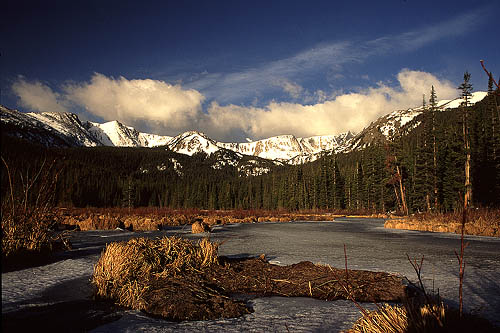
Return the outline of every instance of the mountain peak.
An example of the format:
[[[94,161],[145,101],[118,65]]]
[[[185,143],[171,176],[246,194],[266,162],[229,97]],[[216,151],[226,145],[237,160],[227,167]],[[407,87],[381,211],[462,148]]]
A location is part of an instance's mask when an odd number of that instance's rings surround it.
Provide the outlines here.
[[[210,138],[205,134],[194,130],[185,132],[173,137],[142,133],[131,127],[127,126],[116,120],[103,123],[87,122],[81,123],[77,114],[48,112],[36,113],[23,113],[0,106],[2,129],[7,128],[12,135],[41,143],[50,146],[108,146],[147,147],[166,146],[173,151],[183,154],[192,155],[197,153],[230,155],[235,153],[276,161],[274,162],[294,164],[309,162],[317,159],[324,153],[339,153],[361,148],[375,141],[386,140],[424,111],[422,107],[394,111],[380,118],[368,126],[360,133],[355,135],[349,131],[338,135],[327,135],[298,138],[293,135],[281,135],[259,140],[240,143],[226,143],[218,142]],[[443,110],[460,106],[462,99],[457,98],[452,100],[443,100],[438,102],[439,109]],[[473,104],[483,99],[488,94],[484,92],[475,92],[469,101]]]
[[[189,131],[182,133],[171,139],[168,145],[170,149],[179,153],[188,155],[192,156],[193,154],[202,152],[210,155],[215,152],[220,150],[220,148],[215,141],[211,139],[203,133],[195,131]]]

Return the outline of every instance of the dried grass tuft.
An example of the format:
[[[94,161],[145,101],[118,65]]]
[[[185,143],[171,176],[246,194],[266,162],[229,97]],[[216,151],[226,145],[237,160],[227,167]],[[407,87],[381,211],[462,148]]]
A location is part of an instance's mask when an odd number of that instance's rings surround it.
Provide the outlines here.
[[[416,304],[409,302],[403,306],[384,304],[374,311],[367,311],[353,326],[349,332],[354,333],[388,333],[411,332],[439,332],[446,328],[446,309],[443,303],[435,304]]]
[[[167,277],[191,271],[199,271],[204,268],[218,263],[218,244],[211,242],[206,238],[194,244],[188,240],[173,236],[154,240],[143,238],[132,239],[127,242],[112,243],[107,245],[94,269],[92,282],[96,287],[96,294],[101,297],[115,300],[118,304],[135,308],[140,310],[145,309],[146,303],[143,296],[150,286],[149,281],[156,277]]]
[[[197,233],[210,232],[211,230],[210,226],[206,223],[201,221],[197,221],[193,223],[191,227],[192,227],[192,233]]]
[[[388,304],[385,304],[375,311],[365,311],[368,313],[362,316],[353,326],[349,332],[354,333],[380,333],[382,332],[393,333],[405,332],[408,328],[408,319],[406,309],[400,306],[392,306]]]

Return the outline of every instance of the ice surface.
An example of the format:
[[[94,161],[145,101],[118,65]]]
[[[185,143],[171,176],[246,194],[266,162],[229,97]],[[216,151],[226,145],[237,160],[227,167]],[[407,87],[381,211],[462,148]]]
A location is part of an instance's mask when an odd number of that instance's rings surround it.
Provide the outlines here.
[[[454,250],[459,250],[460,236],[452,234],[383,229],[383,220],[371,219],[342,219],[335,222],[308,222],[241,224],[216,226],[210,236],[212,240],[223,241],[219,253],[230,257],[250,257],[265,253],[267,259],[275,263],[286,265],[306,260],[344,268],[344,243],[347,248],[349,268],[391,272],[415,281],[415,275],[405,255],[419,259],[425,254],[423,270],[424,283],[429,290],[438,290],[447,303],[456,305],[458,297],[458,266]],[[124,311],[121,319],[96,328],[94,332],[125,331],[169,332],[174,331],[203,331],[207,332],[228,331],[292,331],[297,332],[326,331],[335,332],[349,328],[359,316],[359,310],[349,301],[328,302],[306,298],[263,297],[248,299],[255,312],[239,318],[207,321],[174,323],[150,317],[139,311]],[[204,235],[192,235],[188,226],[153,232],[103,231],[75,232],[72,242],[75,249],[62,255],[59,261],[49,265],[2,274],[2,313],[15,313],[21,309],[31,309],[48,304],[90,298],[91,290],[89,282],[93,267],[103,247],[107,243],[139,236],[156,237],[175,234],[197,240]],[[500,238],[467,236],[468,245],[465,255],[466,264],[464,286],[465,311],[477,312],[500,326],[500,295]],[[369,304],[364,304],[368,308],[374,308]]]

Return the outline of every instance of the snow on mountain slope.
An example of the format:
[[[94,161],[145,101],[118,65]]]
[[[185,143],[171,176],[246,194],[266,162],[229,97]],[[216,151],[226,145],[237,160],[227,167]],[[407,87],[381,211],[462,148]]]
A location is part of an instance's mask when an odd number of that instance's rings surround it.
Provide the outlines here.
[[[149,148],[168,145],[167,144],[174,138],[170,136],[165,136],[154,134],[144,133],[140,132],[141,141],[144,142],[144,147],[149,147]]]
[[[282,135],[257,141],[246,143],[218,143],[222,147],[228,149],[247,155],[256,156],[267,159],[288,160],[294,157],[302,152],[302,146],[294,135]]]
[[[463,98],[460,97],[452,100],[442,100],[438,102],[438,108],[442,109],[443,110],[449,108],[456,108],[460,106],[464,102]],[[479,92],[474,92],[469,100],[470,104],[474,104],[482,100],[486,97],[488,93],[483,91],[477,91]]]
[[[43,145],[61,147],[84,146],[97,146],[101,143],[93,137],[84,127],[76,115],[69,113],[23,113],[16,110],[13,110],[0,106],[2,130],[5,134],[35,142]]]
[[[423,112],[423,108],[421,105],[420,107],[412,108],[405,110],[401,110],[395,111],[386,116],[387,122],[380,129],[385,136],[389,136],[391,130],[395,130],[396,127],[399,128],[403,126],[412,120],[417,116]],[[442,100],[437,103],[438,110],[442,111],[451,108],[456,108],[460,106],[464,101],[461,97],[451,100]],[[473,93],[471,99],[469,100],[470,104],[474,104],[477,102],[482,100],[488,93],[480,91]]]
[[[421,105],[420,107],[411,108],[404,110],[396,110],[380,118],[373,122],[359,133],[351,142],[350,146],[346,150],[361,149],[375,141],[379,141],[389,139],[401,128],[407,124],[424,111],[424,109]],[[464,101],[461,97],[451,100],[441,100],[437,102],[438,111],[443,111],[447,109],[456,108],[460,106]],[[474,104],[482,100],[487,96],[487,92],[478,91],[473,93],[469,101],[470,104]],[[418,127],[418,124],[413,125]]]
[[[129,147],[154,147],[167,144],[172,138],[172,137],[138,132],[137,130],[132,127],[126,126],[117,121],[111,121],[102,124],[93,122],[88,122],[87,125],[88,131],[92,133],[102,144],[106,146]]]
[[[338,135],[316,136],[307,138],[303,138],[299,139],[300,142],[305,149],[306,152],[314,154],[320,153],[324,151],[330,151],[341,152],[347,147],[349,142],[354,136],[351,132],[346,132]]]
[[[283,135],[252,142],[244,143],[218,143],[220,147],[232,150],[245,155],[257,156],[262,158],[282,161],[301,160],[296,158],[300,156],[308,158],[320,152],[325,151],[335,150],[345,146],[345,143],[354,136],[350,133],[345,133],[338,135],[317,136],[306,138],[297,138],[292,135]]]
[[[168,146],[171,150],[179,153],[191,156],[196,153],[203,152],[210,156],[211,154],[220,150],[220,148],[217,144],[217,142],[207,137],[205,134],[194,131],[190,131],[180,134],[169,141]]]
[[[202,152],[210,156],[215,153],[217,157],[223,158],[219,164],[214,164],[214,168],[219,168],[225,165],[234,165],[244,155],[292,164],[300,164],[316,160],[325,153],[338,153],[362,148],[376,141],[382,141],[388,139],[401,128],[423,112],[423,108],[419,107],[394,111],[380,118],[365,128],[362,132],[355,136],[349,132],[338,135],[315,136],[306,138],[297,138],[292,135],[282,135],[256,141],[241,143],[224,143],[215,141],[204,134],[194,131],[185,132],[173,137],[142,133],[132,127],[126,126],[118,121],[112,121],[104,123],[86,122],[82,124],[77,115],[69,113],[25,113],[1,107],[2,129],[7,128],[14,136],[21,137],[50,146],[107,146],[148,147],[167,146],[171,151],[192,156],[196,153]],[[464,101],[460,98],[452,100],[443,100],[438,102],[438,108],[442,110],[458,107]],[[470,100],[472,105],[486,97],[487,92],[474,92]]]
[[[81,146],[92,147],[96,146],[139,147],[153,147],[166,145],[173,137],[138,132],[132,127],[126,126],[117,121],[113,121],[101,124],[92,122],[81,122],[76,114],[68,113],[45,112],[39,113],[25,113],[9,109],[0,105],[2,126],[10,124],[9,130],[15,136],[23,138],[49,146]]]

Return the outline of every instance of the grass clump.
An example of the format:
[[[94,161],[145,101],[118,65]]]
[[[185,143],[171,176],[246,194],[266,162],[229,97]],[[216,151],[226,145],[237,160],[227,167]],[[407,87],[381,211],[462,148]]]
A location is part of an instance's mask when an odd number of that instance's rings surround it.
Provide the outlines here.
[[[151,281],[157,278],[166,278],[184,274],[188,272],[198,272],[207,267],[218,263],[218,244],[204,239],[195,244],[188,240],[173,236],[154,240],[143,238],[132,239],[126,242],[112,243],[107,245],[94,269],[92,283],[97,287],[96,294],[101,297],[115,300],[118,304],[142,310],[146,308],[145,294],[151,286]]]
[[[433,212],[426,212],[420,213],[401,219],[387,220],[385,224],[385,228],[390,228],[416,230],[424,231],[441,232],[461,233],[462,229],[462,211],[458,211],[445,213]],[[468,217],[468,221],[464,226],[464,233],[467,235],[474,235],[500,237],[500,208],[477,208],[475,209],[469,209],[467,213]]]
[[[369,311],[359,319],[348,332],[353,333],[409,333],[426,332],[430,333],[437,332],[498,332],[498,328],[496,328],[486,320],[476,316],[468,314],[460,316],[459,310],[445,306],[442,302],[436,302],[430,303],[422,301],[409,300],[402,305],[388,305],[390,304],[379,305],[377,310]]]
[[[390,304],[379,305],[377,310],[373,311],[367,311],[353,326],[349,332],[354,333],[383,333],[418,332],[440,332],[446,329],[446,310],[443,303],[435,304],[416,304],[409,302],[402,306],[398,305],[388,305]]]

